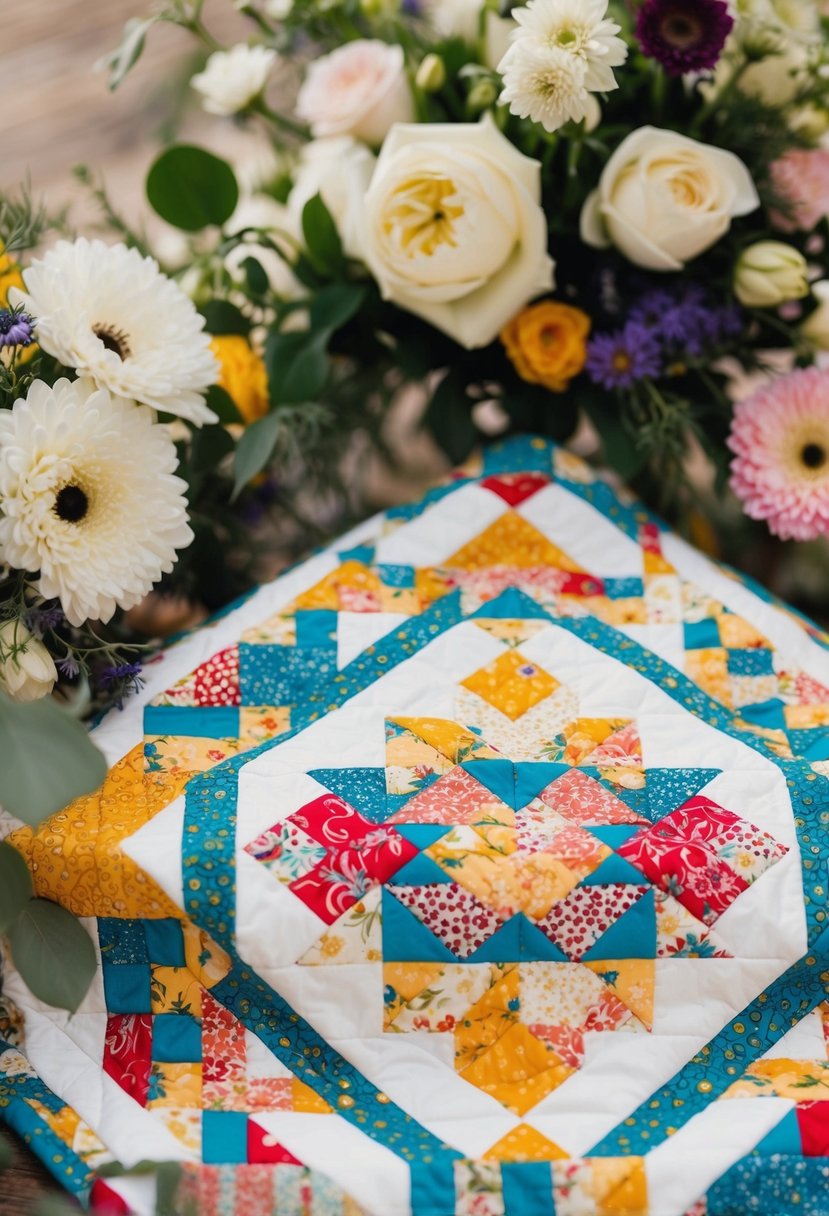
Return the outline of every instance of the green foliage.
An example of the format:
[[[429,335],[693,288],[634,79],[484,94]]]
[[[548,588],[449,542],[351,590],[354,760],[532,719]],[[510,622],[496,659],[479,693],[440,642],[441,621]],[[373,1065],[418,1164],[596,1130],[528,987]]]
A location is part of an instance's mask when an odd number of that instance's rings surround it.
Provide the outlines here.
[[[251,322],[237,306],[222,298],[216,298],[208,301],[201,309],[202,314],[205,318],[205,328],[208,333],[215,335],[240,335],[248,338],[251,328]]]
[[[237,446],[234,462],[234,499],[238,496],[247,484],[271,461],[298,459],[303,452],[314,451],[319,445],[321,434],[329,428],[333,420],[331,411],[315,403],[305,403],[294,406],[287,405],[278,407],[265,417],[246,428]]]
[[[337,277],[342,271],[344,264],[344,256],[340,238],[333,218],[318,192],[305,204],[302,214],[302,229],[309,259],[316,270],[322,274]]]
[[[481,436],[471,417],[472,403],[467,393],[464,380],[456,370],[450,370],[441,381],[431,398],[424,417],[424,424],[430,431],[440,446],[454,463],[459,463],[467,457]]]
[[[108,69],[108,86],[111,91],[115,91],[123,81],[142,55],[145,48],[146,35],[159,18],[155,16],[146,19],[132,18],[126,22],[119,45],[110,53],[104,56],[98,65]]]
[[[146,190],[150,204],[160,217],[175,227],[190,232],[198,231],[210,225],[222,226],[235,211],[239,196],[239,188],[231,166],[225,161],[197,146],[181,144],[170,147],[162,152],[152,166],[147,177]]]
[[[33,896],[34,892],[30,872],[21,854],[10,844],[4,841],[0,845],[0,934],[6,933],[25,905]]]
[[[98,1167],[97,1173],[103,1178],[138,1177],[153,1175],[156,1180],[156,1216],[173,1216],[177,1211],[176,1196],[181,1178],[181,1163],[174,1161],[162,1161],[142,1160],[132,1167],[126,1167],[118,1162],[110,1162]]]
[[[217,415],[219,422],[225,425],[241,423],[243,420],[238,408],[229,393],[218,385],[211,385],[206,394],[206,404]]]
[[[31,899],[20,912],[10,927],[8,935],[15,964],[23,979],[37,998],[51,1005],[75,1012],[82,1002],[96,971],[96,954],[89,935],[76,918],[62,906],[45,899]]]
[[[85,728],[50,700],[18,704],[0,692],[0,754],[4,758],[0,770],[0,802],[11,814],[33,825],[65,806],[72,800],[97,788],[105,778],[107,766],[103,755],[93,744]],[[48,763],[44,763],[44,740],[49,744]]]

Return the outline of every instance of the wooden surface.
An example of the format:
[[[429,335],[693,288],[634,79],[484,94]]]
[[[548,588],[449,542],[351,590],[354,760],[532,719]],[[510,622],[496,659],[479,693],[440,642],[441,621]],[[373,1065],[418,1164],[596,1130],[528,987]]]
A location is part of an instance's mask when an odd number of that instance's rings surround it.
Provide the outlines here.
[[[43,1166],[17,1137],[3,1130],[0,1134],[0,1138],[12,1147],[14,1155],[10,1169],[0,1175],[0,1216],[31,1216],[39,1199],[46,1195],[63,1194]]]

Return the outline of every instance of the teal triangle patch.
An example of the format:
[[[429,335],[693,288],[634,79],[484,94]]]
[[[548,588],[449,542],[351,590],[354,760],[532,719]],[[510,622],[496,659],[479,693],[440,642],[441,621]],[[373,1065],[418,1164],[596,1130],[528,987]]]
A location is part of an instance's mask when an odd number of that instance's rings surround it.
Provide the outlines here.
[[[514,919],[521,921],[521,960],[526,961],[544,961],[571,962],[568,956],[521,912]]]
[[[656,768],[646,770],[644,788],[631,790],[606,781],[604,783],[615,795],[636,813],[656,823],[698,793],[723,770],[716,769],[692,769]]]
[[[458,962],[456,956],[418,920],[416,916],[400,903],[388,888],[384,888],[382,894],[382,913],[383,955],[386,962],[432,962]]]
[[[802,1156],[802,1145],[799,1124],[795,1110],[789,1110],[780,1121],[759,1142],[753,1151],[764,1156],[769,1156],[775,1154],[798,1157]]]
[[[385,770],[381,768],[347,768],[343,769],[318,769],[309,771],[309,775],[330,791],[341,798],[372,823],[384,823],[391,812],[387,805]]]
[[[514,766],[512,761],[503,759],[465,761],[461,764],[462,768],[499,798],[509,807],[514,808]]]
[[[521,809],[526,806],[553,781],[571,770],[570,766],[565,764],[545,762],[525,762],[515,763],[515,810]]]
[[[394,874],[394,886],[419,886],[454,883],[454,879],[448,874],[430,858],[424,854],[420,853]]]
[[[649,890],[603,934],[582,957],[582,962],[629,958],[648,959],[656,957],[657,941],[654,890]]]
[[[579,886],[603,885],[612,884],[641,885],[643,881],[642,872],[638,870],[622,857],[612,854],[603,861],[597,869],[581,880]],[[599,834],[592,829],[593,834]]]
[[[613,849],[618,849],[626,840],[640,832],[650,829],[645,825],[616,824],[614,825],[590,826],[586,830]],[[638,881],[641,881],[641,874]]]
[[[520,915],[516,915],[506,922],[486,941],[467,957],[466,961],[471,963],[486,962],[517,962],[521,956],[521,936]]]
[[[452,825],[420,823],[404,824],[393,824],[395,831],[420,850],[425,849],[452,830]]]
[[[471,619],[479,618],[486,619],[542,619],[552,622],[553,618],[535,601],[525,593],[516,588],[508,588],[492,600],[484,604],[471,615]]]

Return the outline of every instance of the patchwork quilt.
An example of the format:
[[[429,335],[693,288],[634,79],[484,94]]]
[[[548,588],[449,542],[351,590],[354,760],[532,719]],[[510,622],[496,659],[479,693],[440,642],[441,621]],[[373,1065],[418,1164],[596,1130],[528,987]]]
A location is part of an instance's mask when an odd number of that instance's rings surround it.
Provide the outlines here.
[[[164,1210],[235,1216],[829,1216],[829,835],[829,639],[803,618],[695,550],[575,457],[539,438],[496,444],[414,505],[380,515],[165,651],[149,666],[146,688],[95,731],[112,767],[102,790],[10,839],[30,864],[37,891],[81,916],[99,951],[100,971],[80,1011],[71,1017],[37,1002],[10,968],[5,987],[14,1004],[0,1025],[0,1113],[73,1194],[110,1212],[153,1212],[157,1177],[140,1162],[180,1163]]]

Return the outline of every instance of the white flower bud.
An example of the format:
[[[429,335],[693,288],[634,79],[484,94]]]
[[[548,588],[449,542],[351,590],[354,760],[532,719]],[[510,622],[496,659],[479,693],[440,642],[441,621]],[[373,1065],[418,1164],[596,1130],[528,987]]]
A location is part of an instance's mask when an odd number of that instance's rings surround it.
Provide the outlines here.
[[[50,694],[57,679],[57,671],[51,655],[42,642],[36,639],[20,620],[7,620],[0,628],[0,688],[15,700],[22,702],[34,701]]]
[[[446,68],[442,59],[438,54],[430,53],[423,59],[418,68],[415,79],[418,88],[427,93],[436,92],[442,88],[446,80]]]
[[[735,268],[734,288],[737,298],[745,307],[769,308],[806,296],[809,292],[806,260],[796,248],[782,242],[772,241],[761,241],[747,248],[740,257]]]

